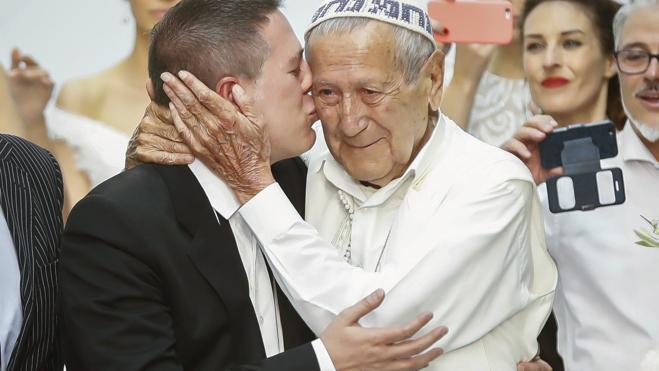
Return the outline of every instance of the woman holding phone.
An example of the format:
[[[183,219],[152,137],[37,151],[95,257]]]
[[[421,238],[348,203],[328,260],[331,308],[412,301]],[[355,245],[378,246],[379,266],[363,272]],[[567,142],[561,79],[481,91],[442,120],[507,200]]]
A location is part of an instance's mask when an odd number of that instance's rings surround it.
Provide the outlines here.
[[[549,129],[553,127],[595,122],[610,119],[619,131],[624,126],[626,119],[620,96],[619,81],[615,69],[613,20],[620,5],[613,0],[528,0],[522,18],[523,65],[533,101],[542,115],[531,117],[519,130],[515,136],[503,144],[502,148],[514,153],[524,160],[531,160],[532,156],[525,143],[515,138],[527,136],[541,140],[547,135],[541,128]],[[561,173],[558,169],[545,170],[537,166],[532,166],[536,180]]]
[[[511,0],[513,21],[513,40],[506,45],[456,44],[456,52],[455,65],[452,80],[448,85],[442,103],[442,111],[471,134],[487,143],[499,146],[517,130],[526,117],[527,108],[530,102],[530,98],[522,64],[521,24],[520,22],[525,0]],[[438,26],[440,35],[442,28]]]

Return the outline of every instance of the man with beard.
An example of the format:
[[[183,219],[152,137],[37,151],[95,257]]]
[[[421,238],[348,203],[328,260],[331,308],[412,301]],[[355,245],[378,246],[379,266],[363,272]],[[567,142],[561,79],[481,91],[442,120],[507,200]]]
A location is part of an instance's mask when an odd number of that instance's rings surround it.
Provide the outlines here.
[[[623,171],[626,194],[625,204],[583,212],[551,214],[545,204],[546,229],[550,252],[556,261],[560,272],[560,282],[557,289],[554,310],[558,325],[558,348],[568,370],[616,371],[626,369],[649,371],[659,370],[659,330],[657,312],[659,305],[659,269],[659,119],[659,0],[641,0],[622,7],[614,19],[615,53],[621,88],[622,102],[628,117],[627,125],[617,135],[619,153],[616,157],[602,161],[602,168],[618,167]],[[551,129],[541,124],[530,123],[505,145],[527,163],[539,184],[545,182],[547,172],[539,166],[537,145]],[[511,148],[527,148],[526,153]],[[546,194],[543,188],[540,195]]]

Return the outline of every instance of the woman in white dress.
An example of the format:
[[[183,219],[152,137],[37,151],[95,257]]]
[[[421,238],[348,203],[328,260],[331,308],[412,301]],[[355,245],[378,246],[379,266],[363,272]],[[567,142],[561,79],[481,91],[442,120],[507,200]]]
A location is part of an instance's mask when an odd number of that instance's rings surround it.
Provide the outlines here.
[[[119,63],[97,74],[65,83],[57,99],[57,107],[47,113],[48,125],[51,137],[59,139],[54,146],[54,152],[62,168],[68,200],[66,207],[70,208],[95,186],[120,172],[123,168],[126,148],[131,134],[149,102],[149,98],[145,88],[148,77],[147,68],[149,37],[151,29],[178,0],[130,0],[131,11],[135,18],[136,34],[134,46],[130,55]]]
[[[514,20],[514,29],[513,40],[508,45],[477,45],[469,44],[457,45],[456,52],[455,67],[452,80],[448,86],[442,104],[442,111],[473,135],[486,143],[498,146],[514,134],[526,117],[531,100],[528,87],[524,80],[525,76],[522,61],[523,52],[521,43],[519,17],[524,6],[525,0],[512,0]]]

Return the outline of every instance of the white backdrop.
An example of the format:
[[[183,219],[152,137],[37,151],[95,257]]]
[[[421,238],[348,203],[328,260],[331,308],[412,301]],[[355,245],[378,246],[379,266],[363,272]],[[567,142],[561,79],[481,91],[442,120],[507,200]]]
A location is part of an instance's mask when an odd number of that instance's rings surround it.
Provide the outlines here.
[[[134,26],[128,2],[124,0],[0,0],[0,61],[6,70],[10,62],[10,52],[13,46],[17,46],[34,57],[49,70],[54,80],[59,84],[73,77],[92,74],[112,65],[128,55],[132,48],[134,37]],[[319,0],[285,0],[284,12],[289,19],[297,35],[301,37]]]

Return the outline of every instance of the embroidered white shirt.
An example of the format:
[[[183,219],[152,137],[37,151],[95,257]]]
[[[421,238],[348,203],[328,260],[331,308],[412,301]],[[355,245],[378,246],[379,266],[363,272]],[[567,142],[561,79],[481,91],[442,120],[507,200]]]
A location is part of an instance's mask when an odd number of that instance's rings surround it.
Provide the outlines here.
[[[622,205],[600,208],[592,211],[551,214],[546,205],[546,187],[539,187],[539,193],[545,204],[548,245],[560,271],[554,309],[558,325],[558,348],[568,370],[596,370],[600,371],[647,370],[641,367],[644,360],[654,358],[659,349],[659,249],[646,247],[636,244],[640,239],[633,231],[642,230],[652,233],[653,228],[643,217],[655,222],[659,221],[659,164],[628,123],[623,131],[618,134],[619,156],[602,161],[602,169],[620,167],[623,172],[627,201]],[[648,370],[659,371],[659,362],[655,362]]]
[[[424,311],[432,311],[435,316],[430,326],[447,325],[451,331],[438,344],[448,352],[431,365],[432,370],[513,370],[518,361],[531,359],[537,351],[536,338],[549,313],[556,281],[556,270],[545,248],[540,206],[529,171],[515,158],[468,135],[447,118],[442,116],[429,141],[401,178],[370,194],[347,174],[328,154],[310,162],[307,186],[306,224],[299,216],[277,184],[271,185],[243,206],[239,212],[257,236],[279,283],[297,310],[314,331],[319,332],[342,310],[378,288],[384,288],[387,295],[382,306],[361,321],[364,326],[385,326],[405,323]],[[346,219],[346,211],[338,195],[339,189],[357,200],[352,235],[353,265],[349,265],[330,243]],[[271,214],[262,210],[277,210]]]

